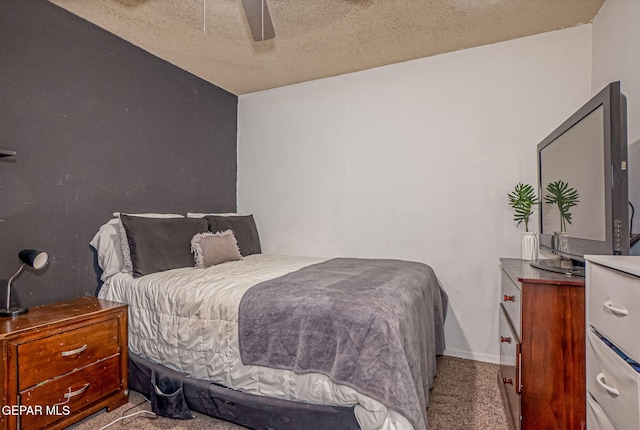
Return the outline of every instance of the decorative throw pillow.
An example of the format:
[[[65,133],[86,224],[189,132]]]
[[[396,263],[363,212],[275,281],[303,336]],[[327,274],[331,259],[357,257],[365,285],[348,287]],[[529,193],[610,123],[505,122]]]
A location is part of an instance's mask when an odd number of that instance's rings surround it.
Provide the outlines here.
[[[210,215],[203,217],[209,222],[209,231],[214,232],[218,232],[228,230],[232,230],[237,240],[241,255],[244,257],[249,255],[261,253],[261,247],[257,229],[253,215],[234,215],[230,216],[214,215]]]
[[[242,259],[235,236],[231,230],[227,230],[219,233],[205,232],[197,234],[191,239],[191,249],[194,255],[195,263],[195,267],[200,268],[204,268],[230,261],[237,261]]]
[[[138,277],[157,272],[184,267],[193,267],[193,258],[190,248],[192,236],[207,229],[207,223],[204,219],[186,218],[146,218],[121,214],[120,218],[125,230],[130,250],[132,265],[132,273],[134,277]]]

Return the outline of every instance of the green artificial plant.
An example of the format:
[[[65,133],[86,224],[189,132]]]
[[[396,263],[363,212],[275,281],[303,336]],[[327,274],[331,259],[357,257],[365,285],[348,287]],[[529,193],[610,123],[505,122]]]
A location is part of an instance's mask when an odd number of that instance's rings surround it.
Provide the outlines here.
[[[579,194],[577,190],[569,187],[568,183],[559,180],[548,184],[546,188],[546,193],[544,196],[544,202],[550,204],[556,204],[559,210],[561,218],[560,229],[561,233],[566,231],[567,223],[571,224],[572,215],[569,211],[571,207],[576,206],[579,201]]]
[[[519,183],[515,187],[514,191],[508,194],[509,204],[514,210],[514,220],[518,227],[523,221],[525,225],[525,231],[529,232],[528,225],[529,219],[534,210],[534,206],[538,204],[539,202],[534,189],[531,185]]]

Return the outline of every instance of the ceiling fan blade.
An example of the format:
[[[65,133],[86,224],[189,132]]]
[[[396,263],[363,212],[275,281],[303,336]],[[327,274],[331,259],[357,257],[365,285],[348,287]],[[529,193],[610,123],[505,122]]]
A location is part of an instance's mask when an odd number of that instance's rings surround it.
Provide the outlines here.
[[[251,30],[253,39],[256,41],[264,41],[275,37],[275,33],[269,12],[267,6],[266,0],[242,0],[242,3],[249,26]]]

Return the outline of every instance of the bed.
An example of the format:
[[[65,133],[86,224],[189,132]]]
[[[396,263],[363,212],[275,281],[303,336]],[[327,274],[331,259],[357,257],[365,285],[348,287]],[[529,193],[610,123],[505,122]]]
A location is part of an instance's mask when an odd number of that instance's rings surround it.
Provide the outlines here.
[[[430,390],[436,374],[436,356],[444,351],[443,327],[447,299],[430,267],[421,263],[397,260],[306,257],[262,254],[253,217],[231,214],[145,215],[118,214],[115,218],[102,226],[91,244],[96,249],[104,283],[98,297],[129,304],[129,352],[131,356],[165,367],[194,381],[208,381],[247,396],[312,405],[351,409],[358,428],[392,430],[427,430],[426,410]]]

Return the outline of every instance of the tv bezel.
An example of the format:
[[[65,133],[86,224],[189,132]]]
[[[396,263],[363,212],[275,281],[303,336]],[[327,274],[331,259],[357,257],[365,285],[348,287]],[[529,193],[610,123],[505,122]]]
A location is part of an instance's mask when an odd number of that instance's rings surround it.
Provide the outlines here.
[[[629,255],[629,214],[627,156],[627,128],[626,97],[621,93],[620,82],[616,81],[609,84],[592,98],[537,145],[537,158],[538,186],[540,201],[538,209],[540,248],[578,263],[584,262],[584,255]],[[541,153],[543,149],[552,144],[562,135],[568,131],[600,106],[603,106],[605,202],[605,221],[606,237],[604,241],[592,240],[567,235],[563,242],[564,251],[554,247],[553,233],[543,233],[543,194]]]

